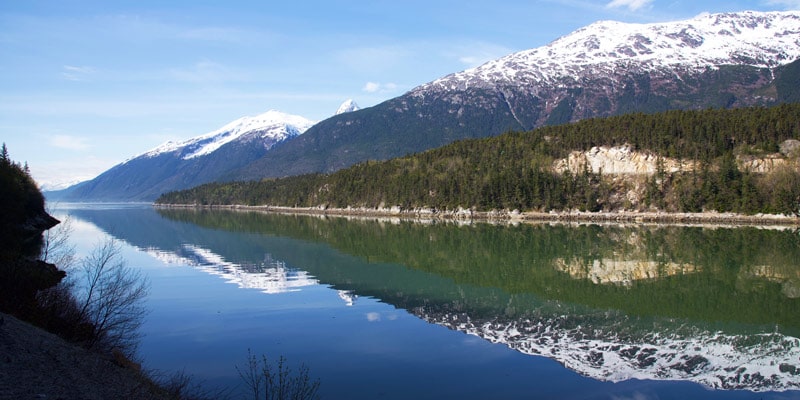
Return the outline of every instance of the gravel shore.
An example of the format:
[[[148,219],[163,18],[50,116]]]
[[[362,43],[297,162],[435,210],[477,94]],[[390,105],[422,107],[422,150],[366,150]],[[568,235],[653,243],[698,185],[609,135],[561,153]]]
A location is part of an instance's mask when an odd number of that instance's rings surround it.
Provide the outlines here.
[[[447,211],[428,209],[420,209],[402,210],[396,207],[392,208],[331,208],[311,207],[307,208],[267,206],[223,205],[204,206],[196,205],[180,205],[156,204],[155,208],[195,209],[248,210],[278,213],[341,216],[353,216],[435,220],[507,222],[527,222],[531,223],[552,221],[557,222],[603,222],[636,223],[695,224],[734,225],[779,225],[800,227],[800,217],[772,214],[760,214],[750,215],[731,213],[706,212],[694,213],[646,212],[630,211],[590,212],[573,211],[545,212],[495,211],[484,212],[468,210]]]

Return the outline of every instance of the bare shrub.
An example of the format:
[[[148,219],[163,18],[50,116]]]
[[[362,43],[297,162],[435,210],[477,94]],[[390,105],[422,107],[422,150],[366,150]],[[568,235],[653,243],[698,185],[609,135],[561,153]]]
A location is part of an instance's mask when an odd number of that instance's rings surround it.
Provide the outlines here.
[[[115,239],[109,239],[99,244],[80,264],[73,273],[73,291],[78,307],[77,321],[86,321],[93,325],[93,332],[87,344],[89,348],[117,349],[132,359],[137,348],[140,337],[139,329],[147,312],[143,302],[149,291],[149,283],[140,270],[129,267],[121,257],[121,247]]]
[[[259,360],[248,348],[247,364],[242,368],[236,367],[240,377],[252,395],[254,400],[297,400],[318,399],[319,380],[312,380],[309,375],[309,368],[304,364],[300,366],[296,372],[286,365],[286,360],[282,355],[278,360],[277,365],[273,365],[264,354]]]
[[[223,400],[231,398],[229,388],[213,389],[207,389],[202,383],[197,381],[194,377],[182,370],[176,372],[165,374],[159,374],[151,372],[149,378],[159,386],[165,393],[167,398],[178,400]]]
[[[53,264],[63,271],[67,271],[75,265],[75,246],[71,244],[69,240],[72,232],[72,222],[71,217],[67,216],[59,224],[43,233],[43,242],[41,250],[40,259],[45,262]],[[52,212],[48,209],[49,214]]]

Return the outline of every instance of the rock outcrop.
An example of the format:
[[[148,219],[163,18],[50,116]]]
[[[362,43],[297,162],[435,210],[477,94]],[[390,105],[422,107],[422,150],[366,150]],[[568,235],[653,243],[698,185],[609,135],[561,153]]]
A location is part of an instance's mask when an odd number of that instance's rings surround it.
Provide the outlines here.
[[[630,145],[612,147],[607,146],[593,147],[587,151],[572,151],[567,158],[554,161],[553,170],[557,172],[569,171],[573,173],[579,173],[587,169],[593,173],[602,174],[652,175],[661,167],[666,173],[689,171],[695,167],[695,163],[690,161],[684,161],[666,157],[660,157],[652,153],[633,150]]]
[[[685,172],[691,171],[698,167],[697,162],[689,160],[682,160],[666,157],[662,157],[652,153],[634,150],[630,145],[614,146],[596,146],[586,151],[573,151],[565,158],[557,160],[553,163],[553,170],[557,172],[569,171],[574,174],[588,170],[595,174],[612,175],[652,175],[660,169],[666,173]],[[753,173],[769,173],[782,166],[786,165],[790,159],[800,156],[800,140],[786,140],[780,145],[781,153],[761,155],[740,155],[736,157],[738,168],[742,171],[747,171]]]

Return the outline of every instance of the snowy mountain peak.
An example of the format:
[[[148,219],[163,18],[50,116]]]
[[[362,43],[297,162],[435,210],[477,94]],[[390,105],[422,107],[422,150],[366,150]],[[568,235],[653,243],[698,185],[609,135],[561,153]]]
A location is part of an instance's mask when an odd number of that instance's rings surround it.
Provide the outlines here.
[[[275,143],[303,133],[316,123],[303,117],[287,114],[273,109],[259,115],[239,118],[212,132],[180,142],[169,141],[149,151],[133,158],[146,157],[154,157],[166,153],[179,152],[182,159],[190,159],[210,154],[226,144],[239,140],[259,140],[270,146]]]
[[[355,103],[355,101],[351,99],[348,99],[340,105],[335,115],[337,115],[355,111],[357,111],[361,108]]]
[[[702,14],[690,20],[663,23],[635,24],[612,21],[600,21],[584,27],[545,46],[512,54],[477,67],[447,76],[418,88],[415,92],[438,86],[452,89],[479,86],[494,86],[500,83],[545,83],[565,76],[578,77],[588,74],[593,76],[613,74],[615,70],[628,69],[634,64],[639,71],[650,71],[664,69],[701,70],[722,65],[744,65],[771,68],[790,63],[800,58],[800,11],[774,12],[745,11],[736,13]]]

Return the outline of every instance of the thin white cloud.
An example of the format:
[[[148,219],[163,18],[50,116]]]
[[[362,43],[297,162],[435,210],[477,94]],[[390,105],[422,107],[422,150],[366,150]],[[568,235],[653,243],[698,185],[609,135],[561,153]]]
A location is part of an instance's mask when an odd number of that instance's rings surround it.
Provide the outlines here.
[[[86,80],[88,76],[95,73],[95,69],[91,67],[85,66],[80,66],[64,65],[62,69],[61,76],[65,79],[72,81],[81,81]]]
[[[86,138],[73,136],[69,135],[54,135],[49,138],[49,145],[57,148],[69,150],[82,151],[86,150],[90,148],[90,146]]]
[[[636,11],[652,4],[654,0],[613,0],[606,5],[607,8],[618,8],[627,7],[631,11]]]
[[[361,90],[368,93],[388,93],[396,91],[398,87],[398,85],[394,83],[385,83],[371,82],[367,82]]]
[[[787,10],[800,10],[800,0],[767,0],[765,3],[772,6],[778,6],[782,7]]]
[[[366,92],[371,93],[377,92],[380,88],[380,84],[375,82],[367,82],[363,88],[361,89]]]

